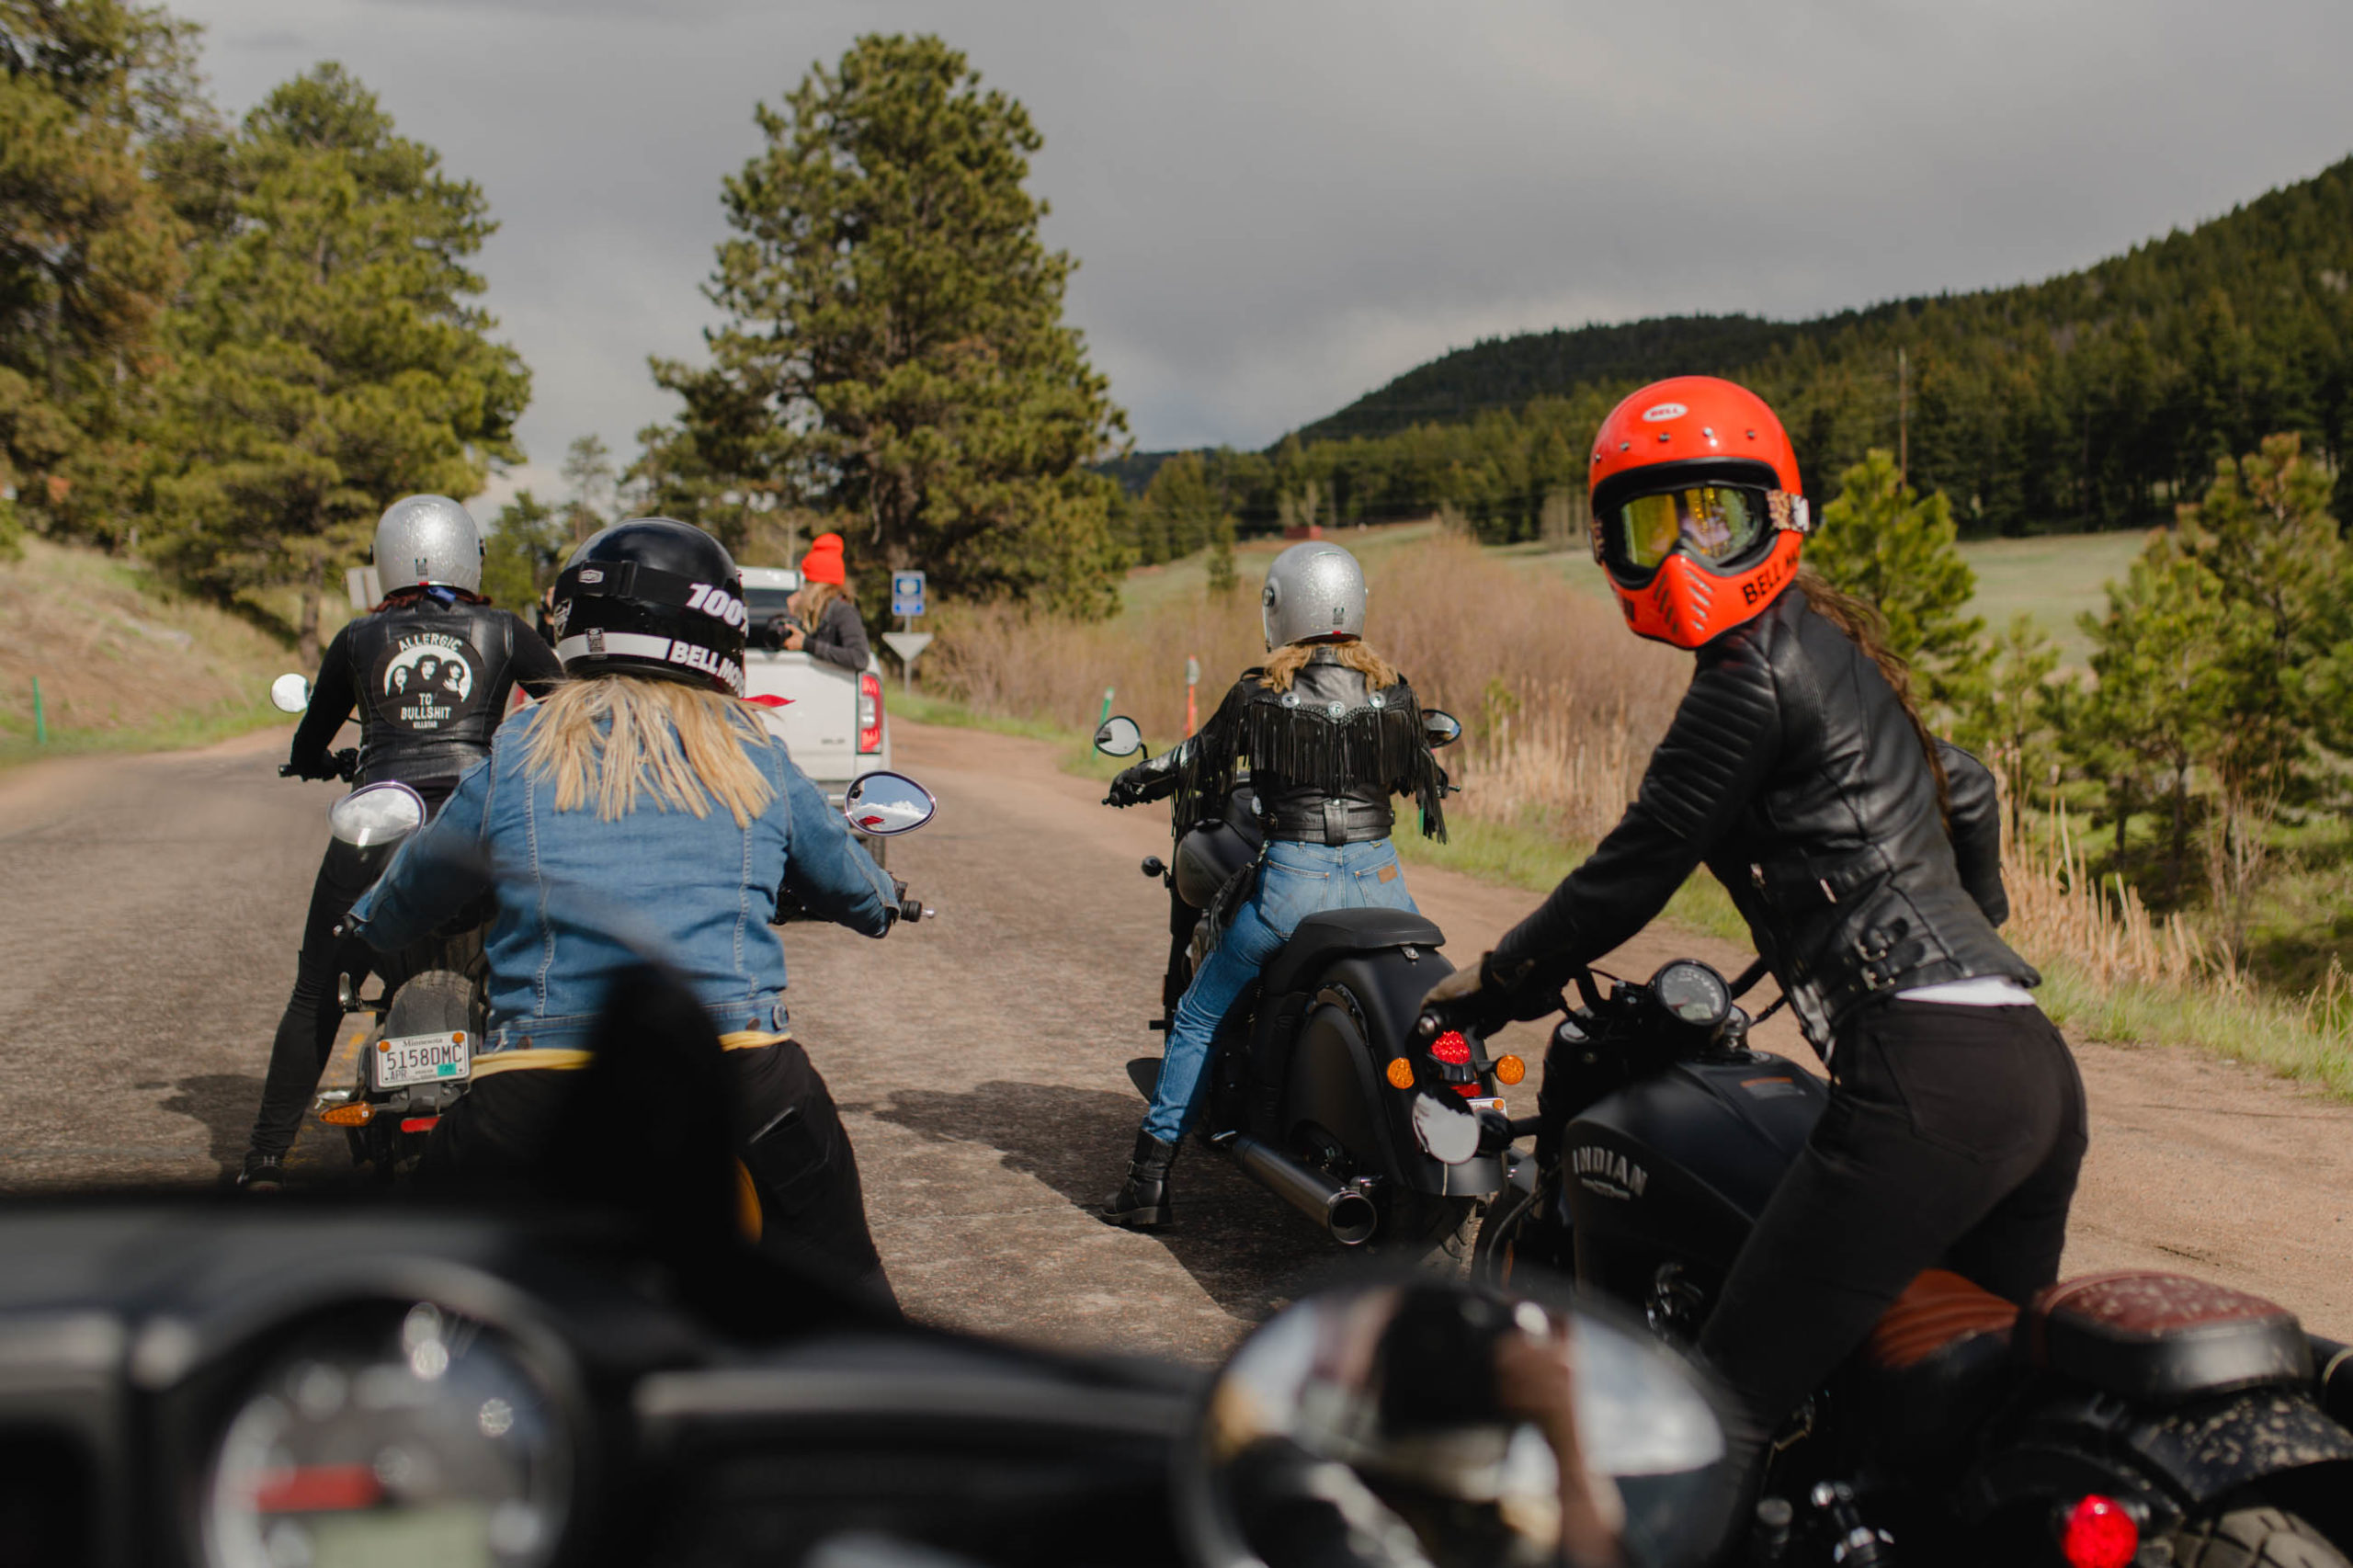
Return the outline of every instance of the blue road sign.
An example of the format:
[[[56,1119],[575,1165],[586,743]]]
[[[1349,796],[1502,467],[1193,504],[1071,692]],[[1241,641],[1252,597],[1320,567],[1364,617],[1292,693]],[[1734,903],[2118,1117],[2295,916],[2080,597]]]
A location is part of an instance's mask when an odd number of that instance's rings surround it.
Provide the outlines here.
[[[892,583],[892,614],[901,616],[920,616],[926,614],[926,576],[922,571],[903,571],[893,573]]]

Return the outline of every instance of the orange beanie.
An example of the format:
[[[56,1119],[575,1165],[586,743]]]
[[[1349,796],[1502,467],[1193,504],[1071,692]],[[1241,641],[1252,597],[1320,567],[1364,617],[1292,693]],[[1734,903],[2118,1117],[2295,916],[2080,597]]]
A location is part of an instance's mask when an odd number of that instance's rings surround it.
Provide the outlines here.
[[[846,586],[844,542],[840,535],[829,532],[817,537],[801,563],[801,572],[804,582],[831,584],[838,586]]]

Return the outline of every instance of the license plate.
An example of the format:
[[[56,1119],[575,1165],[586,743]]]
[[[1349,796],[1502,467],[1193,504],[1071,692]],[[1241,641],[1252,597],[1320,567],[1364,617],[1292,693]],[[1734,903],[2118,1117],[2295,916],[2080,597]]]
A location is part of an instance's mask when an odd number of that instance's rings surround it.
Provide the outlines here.
[[[1500,1097],[1477,1097],[1464,1099],[1465,1107],[1474,1112],[1483,1109],[1493,1109],[1502,1114],[1506,1109],[1505,1101]]]
[[[471,1070],[470,1042],[462,1031],[387,1039],[371,1054],[373,1085],[379,1089],[469,1078]]]

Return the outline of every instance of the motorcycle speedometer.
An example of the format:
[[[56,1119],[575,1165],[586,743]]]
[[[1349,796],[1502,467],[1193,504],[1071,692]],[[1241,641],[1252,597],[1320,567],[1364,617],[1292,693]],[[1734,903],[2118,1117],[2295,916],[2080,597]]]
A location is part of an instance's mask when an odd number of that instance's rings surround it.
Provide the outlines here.
[[[538,1568],[553,1555],[565,1522],[573,1482],[572,1437],[557,1403],[517,1346],[501,1331],[426,1302],[358,1305],[301,1337],[267,1365],[232,1416],[218,1445],[205,1500],[203,1547],[210,1568],[330,1568],[401,1561],[469,1568]]]
[[[1704,964],[1687,960],[1671,962],[1657,972],[1652,983],[1652,994],[1669,1013],[1683,1022],[1706,1028],[1720,1024],[1728,1017],[1732,1002],[1728,985],[1719,974]]]

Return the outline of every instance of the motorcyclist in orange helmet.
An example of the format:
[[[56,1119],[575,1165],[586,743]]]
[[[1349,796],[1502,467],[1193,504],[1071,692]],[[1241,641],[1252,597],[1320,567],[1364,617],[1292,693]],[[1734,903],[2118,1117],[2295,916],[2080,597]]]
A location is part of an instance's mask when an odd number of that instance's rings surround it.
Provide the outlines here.
[[[1711,377],[1679,377],[1643,388],[1620,403],[1597,432],[1591,460],[1592,542],[1633,631],[1696,653],[1695,676],[1626,815],[1582,866],[1489,953],[1431,994],[1495,1021],[1551,1012],[1574,967],[1598,959],[1643,926],[1703,861],[1728,890],[1832,1078],[1828,1108],[1755,1227],[1707,1317],[1699,1347],[1750,1408],[1756,1445],[1843,1361],[1915,1275],[1940,1264],[2018,1303],[2055,1278],[2086,1133],[2082,1085],[2069,1050],[2027,991],[2040,979],[1995,932],[2006,915],[1995,786],[1984,767],[1924,727],[1877,612],[1798,566],[1811,516],[1790,441],[1769,407],[1747,389]]]

